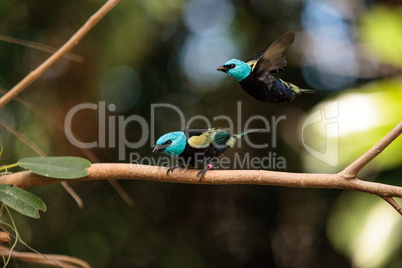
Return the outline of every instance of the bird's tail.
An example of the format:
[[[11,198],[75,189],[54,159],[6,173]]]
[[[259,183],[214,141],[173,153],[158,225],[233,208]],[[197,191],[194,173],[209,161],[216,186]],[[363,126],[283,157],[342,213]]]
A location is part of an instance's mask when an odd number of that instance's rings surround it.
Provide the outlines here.
[[[234,146],[236,143],[241,137],[250,133],[262,131],[259,129],[253,129],[241,133],[232,135],[226,142],[226,146],[227,145],[230,147],[234,147]]]
[[[319,94],[319,92],[315,90],[311,89],[307,89],[301,88],[293,84],[289,83],[288,84],[288,85],[292,91],[296,93],[295,97],[300,95],[302,93],[315,94]]]
[[[317,91],[312,89],[304,89],[299,87],[292,84],[292,90],[295,94],[293,96],[291,100],[295,99],[298,96],[302,94],[306,94],[304,93],[311,94],[319,94],[321,93]]]
[[[319,94],[319,92],[315,90],[311,89],[300,89],[302,93],[315,94]]]
[[[263,130],[260,129],[252,129],[238,134],[232,135],[235,136],[239,136],[240,139],[241,137],[250,133],[259,132]]]

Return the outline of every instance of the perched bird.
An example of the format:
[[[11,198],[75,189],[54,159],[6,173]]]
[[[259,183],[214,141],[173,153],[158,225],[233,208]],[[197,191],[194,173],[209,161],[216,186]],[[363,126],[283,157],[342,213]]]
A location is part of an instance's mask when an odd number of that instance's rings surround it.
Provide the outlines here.
[[[309,89],[303,89],[293,84],[284,81],[271,75],[272,72],[278,72],[284,70],[286,67],[287,63],[284,51],[294,42],[295,34],[293,31],[289,31],[280,38],[265,50],[261,51],[250,57],[245,62],[235,59],[230,60],[223,65],[217,68],[218,71],[224,72],[236,79],[247,93],[256,99],[265,102],[274,103],[289,102],[302,93],[317,93],[316,91]]]
[[[249,133],[259,131],[257,130],[252,130],[238,134],[231,135],[229,132],[218,128],[205,129],[197,128],[192,128],[181,131],[172,132],[162,135],[157,141],[153,152],[161,152],[176,158],[186,166],[195,167],[201,163],[205,165],[203,169],[196,174],[200,177],[200,183],[207,171],[212,168],[213,163],[217,162],[217,157],[230,147],[233,147],[241,137]],[[175,169],[181,166],[172,166],[167,170],[167,175]]]

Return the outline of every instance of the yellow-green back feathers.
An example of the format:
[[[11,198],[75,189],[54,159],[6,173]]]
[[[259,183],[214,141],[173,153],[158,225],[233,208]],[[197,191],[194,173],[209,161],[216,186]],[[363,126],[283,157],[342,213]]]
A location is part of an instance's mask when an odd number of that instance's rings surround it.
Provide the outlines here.
[[[194,148],[205,148],[209,146],[212,142],[214,140],[215,136],[219,130],[214,129],[216,128],[211,128],[204,132],[203,132],[199,135],[190,137],[187,141],[190,146]]]

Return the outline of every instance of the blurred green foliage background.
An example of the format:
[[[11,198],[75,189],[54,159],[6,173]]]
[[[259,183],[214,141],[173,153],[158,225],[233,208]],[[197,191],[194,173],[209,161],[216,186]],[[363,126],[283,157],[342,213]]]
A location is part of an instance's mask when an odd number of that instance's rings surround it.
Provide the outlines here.
[[[171,110],[158,110],[152,117],[151,104],[167,103],[177,106],[188,119],[201,114],[212,121],[215,116],[224,115],[243,123],[253,115],[287,117],[278,125],[278,144],[267,149],[254,149],[245,144],[224,154],[233,158],[235,152],[262,158],[271,152],[286,159],[286,172],[338,172],[372,146],[401,120],[402,82],[402,5],[397,1],[347,1],[285,0],[279,1],[239,0],[139,0],[121,2],[71,51],[84,60],[62,59],[19,96],[46,114],[47,120],[15,100],[0,110],[0,118],[25,135],[50,156],[67,155],[84,156],[81,150],[70,143],[62,131],[49,122],[49,117],[62,125],[69,110],[79,104],[103,102],[116,105],[115,111],[106,110],[108,117],[139,115],[149,122],[155,118],[154,136],[181,129],[179,117]],[[360,193],[325,189],[297,189],[277,187],[237,185],[228,186],[188,185],[135,181],[120,182],[134,201],[134,207],[129,207],[107,182],[70,183],[86,203],[84,209],[79,209],[73,199],[58,184],[32,189],[49,207],[38,221],[15,215],[16,223],[22,238],[31,246],[43,253],[67,254],[86,260],[94,267],[315,267],[401,267],[401,218],[394,209],[378,197]],[[0,0],[0,35],[38,43],[59,48],[105,1],[29,1]],[[296,31],[296,41],[287,53],[288,68],[278,76],[301,87],[319,90],[321,95],[302,96],[289,104],[268,104],[256,101],[247,95],[234,80],[215,70],[230,58],[245,58],[265,48],[289,29]],[[8,90],[48,57],[49,53],[0,40],[0,88]],[[362,178],[401,186],[402,168],[401,141],[397,140],[360,174]],[[81,141],[89,142],[99,140],[99,111],[86,109],[72,120],[74,132]],[[33,150],[1,128],[5,148],[0,163],[13,163],[23,157],[36,156]],[[101,162],[119,162],[118,148],[105,147],[91,150]],[[117,129],[133,143],[141,138],[142,131],[137,123],[131,123],[124,129]],[[303,140],[309,148],[325,155],[327,147],[336,150],[326,158],[332,165],[315,158],[303,145]],[[145,158],[161,156],[151,154],[153,144],[148,139],[146,144],[135,151]],[[250,139],[256,143],[271,142],[271,136],[254,134]],[[303,123],[317,111],[322,120],[304,128]],[[224,120],[216,120],[213,127],[229,128]],[[335,106],[334,117],[327,116],[331,102]],[[191,126],[206,126],[203,120],[195,120]],[[252,128],[263,127],[262,120],[251,123]],[[127,148],[124,162],[128,162],[131,149]],[[335,133],[325,127],[329,124],[335,127]]]

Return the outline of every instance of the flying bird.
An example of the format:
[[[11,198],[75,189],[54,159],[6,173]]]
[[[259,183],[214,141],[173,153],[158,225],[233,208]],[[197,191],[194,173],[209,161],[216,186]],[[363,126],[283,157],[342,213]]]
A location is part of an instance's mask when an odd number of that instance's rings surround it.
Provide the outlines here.
[[[275,77],[271,73],[281,71],[285,69],[287,64],[285,53],[286,49],[291,46],[295,38],[295,34],[293,31],[289,31],[264,50],[259,52],[248,58],[245,62],[237,59],[233,59],[228,61],[223,65],[217,68],[218,71],[224,72],[236,79],[247,93],[256,99],[265,102],[274,103],[289,102],[291,101],[302,93],[317,93],[317,91],[309,89],[303,89],[295,85]]]
[[[157,141],[153,152],[161,152],[176,158],[187,167],[188,166],[195,167],[202,163],[206,166],[196,174],[200,176],[200,183],[209,169],[213,168],[212,164],[217,162],[217,157],[229,148],[234,146],[241,137],[249,133],[259,131],[257,130],[251,130],[238,134],[231,135],[230,132],[217,128],[204,129],[200,128],[192,128],[181,131],[172,132],[162,135]],[[167,171],[167,175],[175,169],[182,166],[171,166]]]

